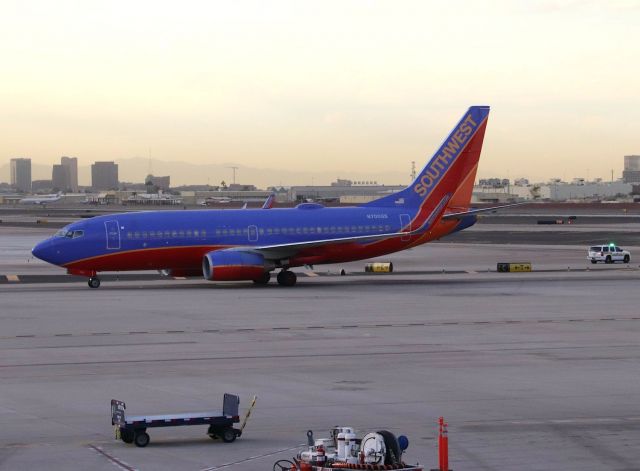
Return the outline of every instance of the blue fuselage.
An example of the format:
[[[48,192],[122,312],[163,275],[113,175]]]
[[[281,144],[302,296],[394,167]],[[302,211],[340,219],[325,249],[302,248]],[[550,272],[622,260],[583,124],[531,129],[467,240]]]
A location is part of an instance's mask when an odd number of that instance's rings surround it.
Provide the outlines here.
[[[37,245],[33,251],[35,256],[56,265],[69,267],[75,263],[109,257],[114,260],[114,265],[101,263],[100,270],[124,270],[158,268],[172,268],[164,265],[151,267],[148,261],[136,263],[139,258],[132,255],[147,252],[151,254],[163,249],[196,247],[201,248],[260,247],[320,240],[340,239],[394,233],[409,229],[416,214],[405,209],[361,207],[329,208],[308,202],[292,209],[155,211],[113,214],[80,221],[67,226],[54,236]],[[117,254],[131,254],[130,263],[122,263],[122,257],[112,257]],[[177,259],[176,266],[185,265]],[[362,258],[359,253],[356,259]]]

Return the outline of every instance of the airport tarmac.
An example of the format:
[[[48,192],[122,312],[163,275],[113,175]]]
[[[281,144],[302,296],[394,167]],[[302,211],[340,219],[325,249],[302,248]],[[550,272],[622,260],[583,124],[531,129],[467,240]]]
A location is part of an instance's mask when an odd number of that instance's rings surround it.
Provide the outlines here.
[[[310,428],[321,437],[334,425],[350,425],[363,432],[385,428],[410,437],[407,462],[420,462],[427,469],[437,466],[436,421],[442,415],[449,423],[452,470],[640,470],[640,316],[637,299],[639,247],[632,247],[632,264],[594,265],[587,263],[584,245],[554,246],[550,237],[545,245],[435,243],[384,258],[395,264],[394,274],[364,275],[362,262],[304,270],[297,287],[255,286],[249,283],[216,284],[197,279],[105,281],[99,290],[89,290],[85,282],[7,283],[0,286],[0,469],[31,469],[270,470],[275,460],[293,456]],[[111,398],[125,400],[130,413],[159,413],[220,408],[223,392],[239,393],[243,410],[254,392],[259,400],[243,436],[231,445],[209,440],[203,427],[150,429],[151,444],[143,450],[113,439],[109,402]],[[28,259],[28,249],[43,234],[26,231],[15,234],[3,231],[0,243],[0,273],[62,274],[62,270]],[[498,261],[532,261],[534,273],[495,273]],[[344,267],[348,276],[336,274]]]

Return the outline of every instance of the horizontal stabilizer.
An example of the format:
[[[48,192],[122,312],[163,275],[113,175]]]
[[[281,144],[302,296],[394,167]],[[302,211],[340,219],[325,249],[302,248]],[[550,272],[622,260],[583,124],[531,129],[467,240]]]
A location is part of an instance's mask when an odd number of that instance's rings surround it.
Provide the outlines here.
[[[515,203],[485,208],[479,208],[463,211],[451,213],[445,213],[442,218],[443,220],[460,219],[470,215],[474,215],[480,213],[493,211],[504,208],[526,204],[529,204],[529,202],[518,202],[520,203]]]

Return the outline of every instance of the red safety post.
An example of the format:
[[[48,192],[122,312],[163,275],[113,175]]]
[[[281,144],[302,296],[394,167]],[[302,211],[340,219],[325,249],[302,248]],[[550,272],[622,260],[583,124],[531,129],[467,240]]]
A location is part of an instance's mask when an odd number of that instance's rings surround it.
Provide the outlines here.
[[[447,428],[448,424],[444,422],[444,418],[440,416],[439,421],[439,434],[438,439],[439,461],[439,467],[440,471],[449,471],[448,462],[448,433]]]

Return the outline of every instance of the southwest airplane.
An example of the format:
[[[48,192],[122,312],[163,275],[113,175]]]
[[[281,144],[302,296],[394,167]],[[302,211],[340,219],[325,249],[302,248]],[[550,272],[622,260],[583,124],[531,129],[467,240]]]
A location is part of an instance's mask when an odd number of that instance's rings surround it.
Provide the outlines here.
[[[340,263],[370,258],[411,248],[469,227],[475,223],[479,212],[492,210],[506,206],[480,209],[470,209],[471,196],[489,113],[489,106],[471,106],[412,184],[403,190],[359,206],[329,208],[316,203],[303,203],[294,208],[270,209],[268,204],[262,209],[223,210],[155,211],[106,215],[72,223],[32,249],[33,255],[47,262],[66,268],[69,274],[89,277],[88,283],[91,288],[98,288],[101,283],[96,273],[104,271],[159,270],[172,276],[200,276],[213,281],[251,280],[258,284],[268,284],[273,270],[279,270],[277,281],[282,286],[294,286],[298,277],[290,268],[306,265]]]

